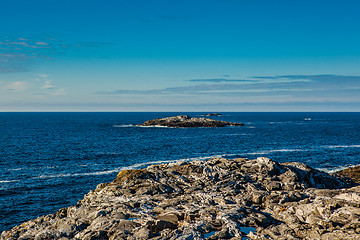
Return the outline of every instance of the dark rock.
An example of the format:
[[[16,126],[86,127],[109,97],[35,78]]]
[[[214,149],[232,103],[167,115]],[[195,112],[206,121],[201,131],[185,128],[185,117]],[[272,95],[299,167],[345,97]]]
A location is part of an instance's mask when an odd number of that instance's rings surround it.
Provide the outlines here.
[[[179,115],[181,116],[170,117],[158,119],[149,120],[138,126],[156,126],[177,127],[185,128],[200,127],[215,127],[236,126],[242,126],[245,124],[239,123],[234,123],[230,122],[222,121],[206,118],[198,118],[190,117],[186,115]]]
[[[156,221],[150,221],[146,223],[146,227],[152,231],[153,232],[159,232],[165,229],[176,229],[178,228],[177,225],[171,222],[162,220],[158,220]]]
[[[177,225],[171,222],[163,220],[160,220],[156,222],[155,227],[156,230],[161,231],[165,229],[177,229]]]
[[[136,222],[127,220],[121,220],[117,226],[118,229],[124,231],[129,231],[133,230],[138,227],[140,226],[140,224]]]
[[[271,191],[276,190],[280,190],[281,188],[281,183],[277,181],[271,181],[273,182],[269,182],[266,186],[266,189]]]
[[[129,218],[129,214],[119,213],[118,212],[115,216],[115,219],[128,219]]]
[[[222,114],[218,113],[210,113],[208,114],[203,115],[205,116],[222,116]]]

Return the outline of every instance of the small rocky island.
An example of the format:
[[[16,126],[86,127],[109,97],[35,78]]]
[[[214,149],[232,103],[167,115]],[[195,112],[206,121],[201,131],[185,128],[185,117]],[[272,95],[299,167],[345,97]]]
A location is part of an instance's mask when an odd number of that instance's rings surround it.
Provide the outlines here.
[[[77,239],[81,240],[104,239],[114,240],[123,239],[182,239],[231,239],[235,240],[250,239],[360,239],[360,187],[348,179],[316,170],[302,163],[279,163],[262,157],[252,160],[241,158],[232,159],[216,158],[205,161],[180,162],[150,166],[144,169],[121,171],[113,182],[100,184],[75,205],[67,208],[60,209],[56,213],[40,217],[22,224],[2,233],[0,239]]]
[[[169,117],[150,120],[148,121],[143,122],[145,123],[138,125],[141,126],[155,126],[176,127],[184,128],[205,127],[215,127],[236,126],[242,126],[245,124],[239,123],[234,123],[230,122],[222,121],[206,118],[198,118],[192,117],[185,115],[181,115],[179,116]]]
[[[210,113],[208,114],[203,115],[205,116],[222,116],[222,114],[218,113]]]

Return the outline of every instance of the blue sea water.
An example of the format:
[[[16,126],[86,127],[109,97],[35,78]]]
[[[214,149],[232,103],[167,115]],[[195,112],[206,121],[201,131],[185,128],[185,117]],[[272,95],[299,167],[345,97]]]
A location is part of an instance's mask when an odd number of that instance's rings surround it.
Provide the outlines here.
[[[62,207],[66,207],[74,204],[99,183],[112,181],[122,169],[144,167],[150,164],[182,160],[207,159],[215,156],[253,158],[264,156],[281,162],[298,161],[319,169],[330,171],[349,166],[360,164],[360,113],[225,113],[219,117],[211,117],[220,120],[245,123],[244,127],[206,128],[188,128],[140,127],[134,126],[150,119],[173,116],[186,113],[0,113],[0,231],[7,230],[13,226],[41,215],[52,213]],[[198,116],[204,113],[187,113],[192,116]]]

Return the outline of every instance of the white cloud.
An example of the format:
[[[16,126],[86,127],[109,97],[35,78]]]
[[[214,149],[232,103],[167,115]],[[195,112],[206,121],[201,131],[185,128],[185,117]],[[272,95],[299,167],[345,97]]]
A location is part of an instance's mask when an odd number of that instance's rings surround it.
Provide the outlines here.
[[[43,89],[51,89],[57,87],[55,85],[51,85],[52,80],[51,82],[51,80],[47,80],[46,82],[45,80],[45,85],[40,88]]]
[[[50,45],[48,43],[44,42],[42,42],[38,41],[34,43],[37,45],[40,45],[45,46]]]
[[[64,88],[61,88],[59,89],[52,95],[57,96],[62,96],[67,94],[67,93]]]
[[[13,91],[17,92],[19,91],[23,91],[29,88],[29,83],[25,81],[17,81],[15,82],[8,83],[0,82],[0,89],[3,91]]]
[[[11,45],[19,45],[25,47],[30,47],[32,46],[25,42],[9,42],[6,44]]]
[[[39,76],[43,78],[47,78],[49,76],[46,74],[36,74]]]

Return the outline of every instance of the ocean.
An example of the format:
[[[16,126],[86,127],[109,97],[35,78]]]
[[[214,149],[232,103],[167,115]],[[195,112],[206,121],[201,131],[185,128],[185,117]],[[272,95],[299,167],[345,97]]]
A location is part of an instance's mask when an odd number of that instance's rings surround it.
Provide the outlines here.
[[[210,117],[219,120],[245,123],[244,127],[201,128],[136,127],[135,125],[150,119],[185,114],[196,117],[205,113],[123,113],[98,113],[0,113],[0,232],[26,221],[45,214],[53,213],[60,208],[73,205],[98,184],[112,181],[120,170],[145,167],[151,164],[172,162],[183,160],[189,161],[199,159],[205,160],[214,157],[222,157],[233,158],[240,157],[252,159],[262,156],[281,162],[297,161],[328,172],[360,164],[360,113],[233,113],[227,112],[218,117]]]

